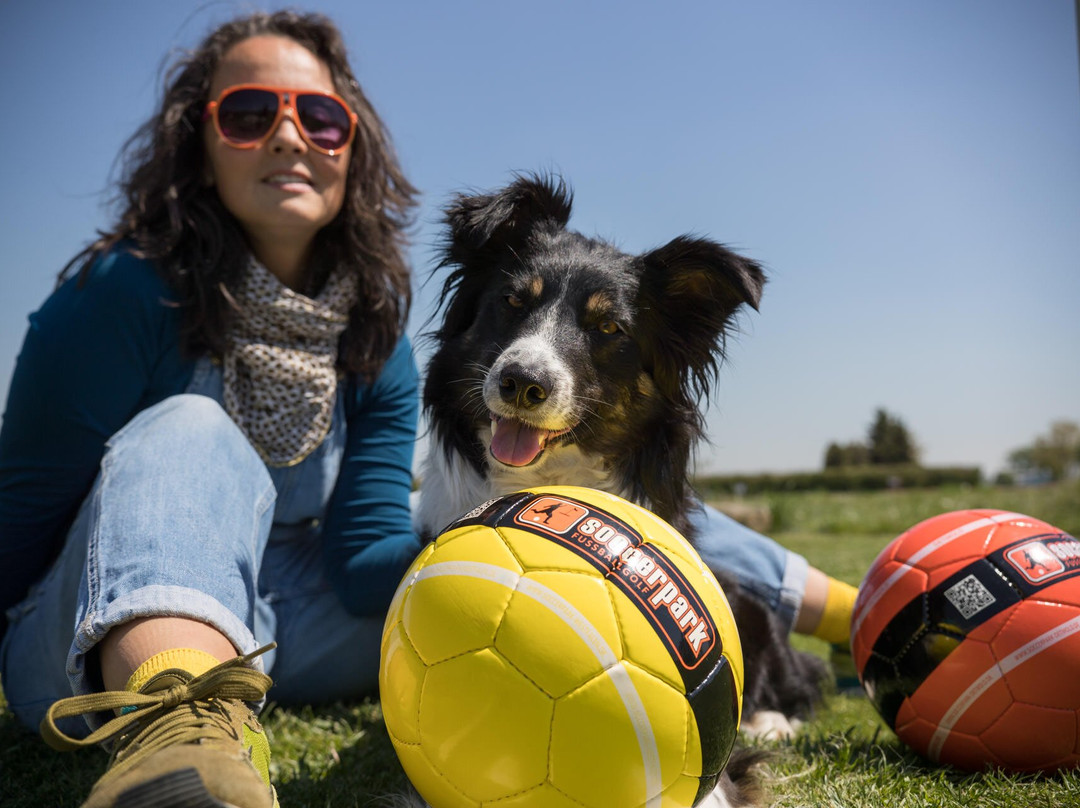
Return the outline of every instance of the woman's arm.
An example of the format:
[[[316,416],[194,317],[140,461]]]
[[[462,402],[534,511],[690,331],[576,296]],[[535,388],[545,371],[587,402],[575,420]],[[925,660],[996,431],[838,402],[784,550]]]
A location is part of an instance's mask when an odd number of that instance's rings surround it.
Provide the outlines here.
[[[67,530],[96,477],[106,441],[135,414],[154,400],[182,390],[191,371],[179,360],[177,338],[179,311],[167,303],[168,289],[149,263],[117,250],[96,261],[84,280],[68,279],[31,318],[11,382],[0,435],[0,613],[23,598],[29,586],[43,574],[61,547]]]
[[[354,400],[346,405],[349,416],[347,447],[324,528],[324,553],[327,575],[346,608],[355,615],[380,617],[386,610],[400,579],[422,545],[412,527],[409,499],[412,483],[412,463],[419,408],[419,386],[417,370],[409,341],[403,337],[372,386],[357,386]]]

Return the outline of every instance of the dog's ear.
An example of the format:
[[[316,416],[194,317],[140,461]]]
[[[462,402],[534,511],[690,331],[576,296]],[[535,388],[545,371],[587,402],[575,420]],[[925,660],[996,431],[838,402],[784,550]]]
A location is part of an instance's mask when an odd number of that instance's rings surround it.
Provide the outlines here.
[[[447,209],[445,219],[449,232],[444,263],[470,266],[485,252],[509,249],[517,251],[537,227],[542,225],[562,227],[568,223],[573,196],[563,180],[544,175],[521,175],[512,183],[496,193],[479,195],[458,195]]]
[[[539,228],[559,229],[565,226],[569,219],[573,197],[563,180],[541,175],[521,175],[507,187],[495,193],[479,195],[458,195],[445,211],[446,236],[440,268],[452,268],[443,284],[440,308],[445,311],[437,335],[445,340],[466,330],[474,322],[477,301],[491,282],[492,273],[500,271],[500,263],[507,255],[520,257],[524,255],[527,240]]]
[[[726,335],[736,312],[744,303],[758,310],[765,279],[764,273],[758,264],[711,240],[681,236],[663,246],[641,256],[644,266],[641,285],[649,331],[659,335],[655,345],[646,348],[654,377],[665,393],[688,400],[691,394],[706,396],[722,362]]]

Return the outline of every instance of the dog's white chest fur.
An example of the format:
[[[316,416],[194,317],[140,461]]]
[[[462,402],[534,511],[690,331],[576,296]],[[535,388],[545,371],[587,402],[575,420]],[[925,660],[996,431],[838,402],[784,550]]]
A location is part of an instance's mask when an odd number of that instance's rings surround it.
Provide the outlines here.
[[[414,527],[421,536],[433,537],[455,519],[483,502],[526,488],[555,485],[575,485],[603,490],[627,498],[628,492],[618,490],[611,471],[600,458],[583,453],[576,445],[552,447],[537,464],[525,467],[509,467],[493,462],[486,464],[486,475],[478,473],[472,465],[456,453],[448,454],[436,443],[431,448],[423,464],[418,502],[413,510]]]

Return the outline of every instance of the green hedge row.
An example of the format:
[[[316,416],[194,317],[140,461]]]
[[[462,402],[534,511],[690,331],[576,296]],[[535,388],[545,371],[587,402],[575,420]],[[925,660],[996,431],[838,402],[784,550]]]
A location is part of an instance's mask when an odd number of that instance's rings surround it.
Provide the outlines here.
[[[772,492],[790,492],[820,490],[843,491],[861,491],[897,488],[929,488],[950,485],[977,485],[982,481],[979,467],[928,467],[912,465],[888,466],[876,465],[842,467],[813,472],[744,475],[700,476],[694,479],[695,488],[706,497],[751,495]]]

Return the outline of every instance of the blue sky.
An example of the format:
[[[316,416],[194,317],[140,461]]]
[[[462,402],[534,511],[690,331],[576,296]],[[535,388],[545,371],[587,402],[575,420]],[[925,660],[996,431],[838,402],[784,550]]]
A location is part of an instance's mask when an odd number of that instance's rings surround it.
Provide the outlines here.
[[[759,313],[744,317],[709,412],[710,445],[699,450],[699,470],[710,472],[818,469],[827,442],[861,440],[877,406],[904,420],[931,464],[978,464],[991,473],[1056,419],[1080,420],[1080,66],[1074,0],[907,0],[897,3],[827,0],[621,2],[473,0],[442,2],[332,0],[292,5],[329,14],[345,33],[355,70],[390,128],[408,176],[424,192],[412,252],[418,291],[411,332],[419,331],[432,306],[436,283],[422,286],[433,265],[439,210],[455,190],[495,188],[520,169],[562,173],[576,191],[573,227],[639,253],[687,232],[717,239],[765,264],[771,278]],[[120,145],[154,109],[168,52],[195,45],[211,27],[238,13],[280,4],[170,0],[0,3],[0,69],[6,88],[1,140],[6,191],[0,203],[0,395],[5,393],[29,312],[40,306],[61,266],[112,219],[107,201]]]

